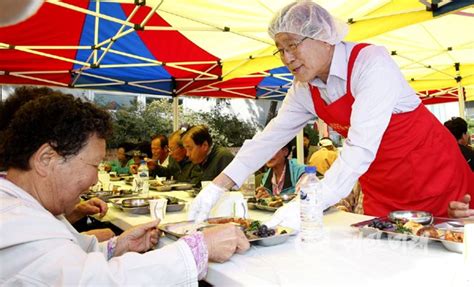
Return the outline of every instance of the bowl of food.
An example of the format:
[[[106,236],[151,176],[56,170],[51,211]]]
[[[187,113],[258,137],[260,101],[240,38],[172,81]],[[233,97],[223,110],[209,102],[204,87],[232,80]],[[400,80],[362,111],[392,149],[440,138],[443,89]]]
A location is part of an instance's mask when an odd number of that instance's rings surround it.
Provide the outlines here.
[[[394,211],[389,213],[388,218],[393,222],[407,222],[409,221],[417,223],[424,225],[431,224],[433,221],[433,216],[431,213],[423,211],[417,211],[407,210],[405,211]]]

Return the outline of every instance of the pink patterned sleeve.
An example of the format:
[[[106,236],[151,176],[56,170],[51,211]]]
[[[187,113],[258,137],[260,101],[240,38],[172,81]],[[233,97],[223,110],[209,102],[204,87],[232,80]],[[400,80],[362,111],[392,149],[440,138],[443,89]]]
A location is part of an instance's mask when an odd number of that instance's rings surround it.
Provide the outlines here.
[[[197,232],[190,235],[184,237],[180,239],[185,241],[190,248],[194,257],[197,269],[198,275],[198,280],[202,279],[206,276],[207,272],[208,262],[208,252],[202,232]]]

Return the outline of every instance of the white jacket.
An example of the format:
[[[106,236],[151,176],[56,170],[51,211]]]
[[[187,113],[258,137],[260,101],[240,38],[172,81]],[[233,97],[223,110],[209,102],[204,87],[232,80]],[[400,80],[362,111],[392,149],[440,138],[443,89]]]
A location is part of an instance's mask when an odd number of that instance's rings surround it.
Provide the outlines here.
[[[30,195],[9,181],[0,178],[0,285],[8,285],[21,286],[25,285],[44,286],[105,286],[124,285],[197,286],[197,272],[194,258],[188,245],[182,240],[160,249],[141,254],[132,252],[107,260],[106,251],[106,243],[98,243],[95,237],[80,234],[71,226],[63,216],[55,217],[45,209]]]

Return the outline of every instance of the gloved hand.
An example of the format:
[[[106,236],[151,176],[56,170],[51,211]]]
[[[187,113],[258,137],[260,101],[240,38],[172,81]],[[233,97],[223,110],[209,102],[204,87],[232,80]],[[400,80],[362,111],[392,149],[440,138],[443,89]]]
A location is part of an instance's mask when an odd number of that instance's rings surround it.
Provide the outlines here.
[[[298,196],[287,204],[277,210],[269,221],[264,223],[267,227],[272,228],[278,225],[285,227],[293,228],[296,232],[299,232],[301,224],[300,217],[300,202]]]
[[[222,263],[228,260],[235,252],[242,253],[247,250],[250,246],[248,240],[240,228],[234,225],[230,224],[224,224],[216,227],[205,229],[203,232],[204,238],[207,246],[209,257],[209,261]]]
[[[188,216],[189,220],[195,220],[196,223],[199,223],[207,219],[212,208],[224,193],[226,190],[213,183],[211,183],[200,191],[196,198],[192,201],[189,212]]]

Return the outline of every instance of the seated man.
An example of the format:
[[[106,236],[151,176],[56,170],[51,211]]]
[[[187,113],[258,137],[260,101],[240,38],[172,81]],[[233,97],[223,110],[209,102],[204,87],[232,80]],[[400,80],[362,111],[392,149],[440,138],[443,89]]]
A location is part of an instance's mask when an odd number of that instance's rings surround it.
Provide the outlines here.
[[[147,164],[149,169],[149,171],[153,171],[157,166],[167,167],[169,163],[169,153],[168,138],[164,135],[158,135],[152,136],[152,140],[150,145],[152,154],[152,158],[147,160]]]
[[[143,160],[146,158],[146,154],[143,153],[139,150],[133,150],[127,153],[133,157],[127,162],[128,168],[129,166],[130,174],[137,174],[138,167],[140,166],[142,160]]]
[[[319,174],[324,175],[325,173],[330,167],[337,158],[338,154],[337,150],[333,143],[331,139],[327,137],[323,137],[317,145],[321,148],[312,155],[308,163],[311,166],[315,166]]]
[[[157,228],[158,220],[139,225],[107,241],[99,243],[95,237],[78,233],[65,218],[79,201],[79,196],[97,182],[97,169],[105,154],[106,143],[105,138],[111,133],[111,119],[109,114],[90,103],[47,89],[21,89],[0,104],[0,115],[6,115],[7,123],[0,122],[0,166],[7,168],[6,178],[0,178],[0,228],[4,230],[0,244],[0,257],[5,264],[0,269],[0,282],[6,286],[27,285],[57,286],[102,285],[154,285],[158,282],[163,285],[197,285],[197,280],[205,275],[208,260],[220,262],[226,261],[234,252],[249,249],[249,243],[242,231],[234,226],[224,226],[195,233],[162,248],[144,253],[157,245],[159,236]]]
[[[292,146],[290,142],[276,153],[266,164],[269,169],[264,173],[261,182],[261,186],[256,189],[256,198],[263,198],[275,195],[295,193],[295,186],[301,176],[305,170],[305,166],[298,163],[296,159],[289,160],[288,157],[291,152]]]
[[[202,170],[201,181],[210,181],[224,170],[225,167],[231,162],[234,157],[232,153],[228,149],[214,144],[210,135],[207,127],[203,125],[198,125],[190,128],[183,136],[183,145],[186,150],[186,154],[193,163],[199,165]]]
[[[470,135],[468,132],[468,126],[467,122],[463,119],[459,117],[453,117],[452,119],[445,122],[444,126],[453,134],[457,141],[460,149],[464,157],[468,163],[472,171],[474,171],[474,151],[469,145],[470,139]]]
[[[184,131],[182,130],[177,130],[170,135],[168,144],[169,148],[169,163],[167,167],[160,166],[156,166],[155,170],[150,170],[150,176],[161,176],[174,179],[180,182],[189,182],[195,185],[201,181],[201,177],[202,173],[200,166],[192,163],[186,155],[186,149],[184,148],[181,136]]]

